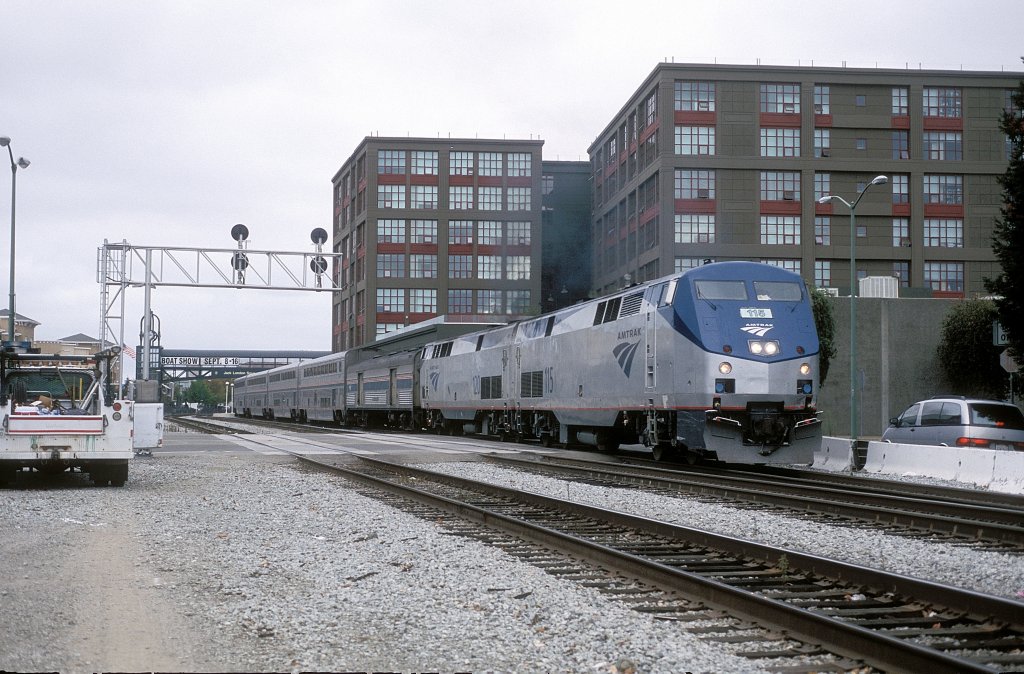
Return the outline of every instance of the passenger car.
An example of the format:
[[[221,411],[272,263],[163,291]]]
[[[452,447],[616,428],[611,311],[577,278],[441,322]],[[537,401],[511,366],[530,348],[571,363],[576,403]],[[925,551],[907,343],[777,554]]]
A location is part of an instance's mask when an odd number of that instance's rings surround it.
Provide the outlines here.
[[[890,420],[890,425],[881,436],[884,442],[980,448],[984,449],[1024,451],[1024,413],[1015,405],[1000,401],[951,396],[937,396],[930,399],[914,403],[898,417]]]

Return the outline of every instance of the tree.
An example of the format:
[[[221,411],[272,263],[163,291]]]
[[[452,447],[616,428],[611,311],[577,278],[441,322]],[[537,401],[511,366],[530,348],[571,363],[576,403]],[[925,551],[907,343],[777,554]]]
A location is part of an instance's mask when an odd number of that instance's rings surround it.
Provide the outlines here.
[[[824,385],[829,369],[831,359],[836,355],[835,340],[835,327],[831,299],[825,291],[819,288],[811,291],[812,308],[819,341],[819,386]]]
[[[212,390],[208,383],[202,379],[197,379],[191,383],[189,387],[184,393],[183,398],[186,402],[195,403],[199,403],[206,407],[211,407],[216,405],[219,401],[218,397]]]
[[[975,397],[1003,399],[1008,391],[1009,378],[999,363],[1001,348],[992,345],[992,323],[997,313],[996,304],[990,300],[975,299],[962,301],[955,304],[944,320],[942,328],[942,337],[938,349],[939,362],[951,393]]]
[[[1018,362],[1024,361],[1024,160],[1021,155],[1024,150],[1024,80],[1011,94],[1011,108],[1001,113],[1000,128],[1008,137],[1010,154],[1008,169],[998,180],[1003,189],[1003,205],[993,233],[992,242],[993,251],[1001,267],[1001,273],[993,278],[985,278],[985,286],[988,292],[995,296],[996,315],[1006,334],[1011,353]]]

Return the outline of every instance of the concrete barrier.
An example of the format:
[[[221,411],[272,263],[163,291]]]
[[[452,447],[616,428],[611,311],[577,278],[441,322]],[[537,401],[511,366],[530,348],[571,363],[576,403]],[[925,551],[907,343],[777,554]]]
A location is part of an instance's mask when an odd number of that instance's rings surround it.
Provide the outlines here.
[[[913,476],[924,476],[950,480],[955,479],[959,466],[958,448],[877,442],[873,441],[868,444],[867,457],[864,470],[868,472],[877,472]]]
[[[863,471],[867,472],[911,476],[920,476],[964,482],[1006,493],[1024,494],[1024,452],[1004,451],[936,446],[888,443],[871,441],[868,446],[866,461]]]
[[[993,473],[994,477],[992,483],[988,486],[991,490],[1009,493],[1024,494],[1024,452],[1015,451],[1015,452],[1000,451],[995,453]]]
[[[962,482],[971,483],[981,486],[989,486],[993,481],[995,474],[995,464],[996,456],[1005,452],[991,450],[962,448],[957,450],[959,462],[959,466],[955,480]]]
[[[851,440],[847,438],[826,437],[822,439],[821,449],[815,452],[812,464],[813,468],[836,472],[851,470],[854,468],[854,455]]]

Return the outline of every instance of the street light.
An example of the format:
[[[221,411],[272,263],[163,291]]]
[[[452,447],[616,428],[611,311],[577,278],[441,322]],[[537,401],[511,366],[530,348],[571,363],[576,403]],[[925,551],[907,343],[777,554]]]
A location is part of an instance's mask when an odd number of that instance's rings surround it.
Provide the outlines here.
[[[858,430],[858,416],[856,392],[856,302],[857,288],[856,265],[856,231],[855,214],[856,208],[863,196],[872,185],[882,185],[888,182],[887,176],[879,175],[874,178],[857,197],[852,204],[837,195],[824,195],[818,199],[818,203],[824,204],[831,200],[839,201],[850,209],[850,280],[851,287],[850,310],[850,395],[851,417],[851,448],[856,449]]]
[[[0,146],[7,147],[10,157],[12,176],[11,219],[10,235],[11,239],[10,252],[10,287],[8,333],[8,340],[12,345],[15,340],[15,245],[16,201],[16,177],[18,168],[26,169],[31,163],[22,156],[15,161],[10,144],[12,140],[8,137],[0,137]]]

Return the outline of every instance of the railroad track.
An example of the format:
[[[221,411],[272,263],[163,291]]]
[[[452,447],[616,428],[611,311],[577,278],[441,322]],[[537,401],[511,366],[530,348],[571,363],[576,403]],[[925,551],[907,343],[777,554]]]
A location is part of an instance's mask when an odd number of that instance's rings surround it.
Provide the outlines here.
[[[173,417],[168,417],[165,422],[203,433],[214,434],[249,434],[250,431],[220,423],[204,420],[194,417],[189,417],[175,416]]]
[[[692,629],[707,639],[737,644],[743,656],[789,671],[844,671],[866,667],[888,671],[995,672],[1024,668],[1024,612],[1020,603],[793,551],[648,519],[363,457],[343,466],[295,453],[301,460],[324,467],[366,486],[368,494],[435,521],[445,512],[444,524],[455,534],[470,536],[499,547],[552,573],[593,587],[659,619],[676,621],[682,629]]]
[[[903,483],[883,483],[870,479],[848,480],[839,485],[828,476],[819,482],[804,476],[794,479],[745,471],[675,470],[630,461],[613,463],[546,455],[536,457],[487,455],[486,460],[502,465],[555,477],[565,477],[606,486],[631,487],[672,495],[686,494],[723,501],[738,507],[775,507],[833,524],[858,525],[903,536],[909,535],[1001,552],[1024,553],[1024,499],[1003,494],[1001,498],[972,498],[973,491],[936,488],[920,489],[909,495],[896,492]]]

